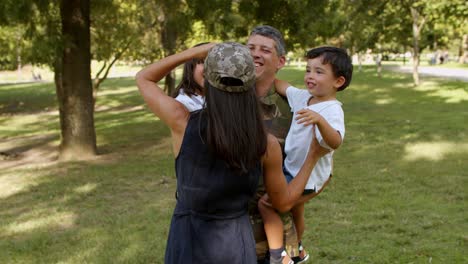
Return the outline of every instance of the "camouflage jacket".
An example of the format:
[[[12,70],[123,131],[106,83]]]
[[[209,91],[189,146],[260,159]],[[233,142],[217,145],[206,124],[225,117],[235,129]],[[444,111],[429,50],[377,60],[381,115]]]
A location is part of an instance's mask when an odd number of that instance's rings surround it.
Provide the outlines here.
[[[266,96],[260,98],[261,107],[264,113],[264,121],[268,131],[277,137],[284,151],[284,143],[291,123],[292,115],[287,99],[276,93],[273,87]],[[257,256],[259,263],[263,263],[263,261],[269,248],[263,226],[263,222],[257,206],[258,201],[266,191],[263,184],[263,178],[261,178],[257,190],[255,197],[251,201],[249,205],[249,213],[255,239]],[[292,256],[298,256],[298,245],[296,232],[290,212],[282,215],[282,218],[284,226],[284,236],[286,251]]]

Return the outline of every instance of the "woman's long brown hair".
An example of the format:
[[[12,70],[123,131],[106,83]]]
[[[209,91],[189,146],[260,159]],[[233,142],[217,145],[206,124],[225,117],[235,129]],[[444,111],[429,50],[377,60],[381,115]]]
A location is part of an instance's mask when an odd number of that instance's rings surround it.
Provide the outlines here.
[[[208,144],[214,153],[226,161],[229,166],[243,173],[256,166],[265,152],[267,144],[266,133],[263,125],[263,121],[257,98],[255,92],[255,88],[251,87],[248,92],[237,93],[221,91],[213,87],[205,80],[206,96],[206,108],[204,112],[207,114],[207,138]]]

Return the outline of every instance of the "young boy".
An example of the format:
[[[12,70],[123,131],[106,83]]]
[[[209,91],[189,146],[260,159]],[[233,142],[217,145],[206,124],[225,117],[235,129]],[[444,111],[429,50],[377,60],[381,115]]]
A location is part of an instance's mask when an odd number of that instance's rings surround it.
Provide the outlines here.
[[[259,201],[258,205],[264,222],[264,226],[270,249],[270,263],[302,263],[306,261],[309,256],[302,247],[301,240],[305,228],[304,217],[304,203],[316,196],[321,192],[330,179],[332,172],[332,161],[333,150],[337,149],[342,143],[345,131],[344,120],[344,114],[340,103],[336,98],[336,92],[344,90],[351,82],[353,65],[345,50],[338,48],[326,46],[312,49],[306,53],[307,64],[304,80],[307,90],[293,87],[284,81],[276,80],[275,86],[278,93],[287,97],[291,110],[294,114],[290,129],[286,138],[285,147],[284,173],[289,183],[298,172],[305,160],[312,137],[316,137],[321,146],[330,149],[329,153],[322,157],[317,163],[310,177],[302,196],[291,210],[296,228],[299,244],[299,255],[293,258],[294,262],[284,251],[283,240],[283,224],[279,216],[269,203],[266,195]]]

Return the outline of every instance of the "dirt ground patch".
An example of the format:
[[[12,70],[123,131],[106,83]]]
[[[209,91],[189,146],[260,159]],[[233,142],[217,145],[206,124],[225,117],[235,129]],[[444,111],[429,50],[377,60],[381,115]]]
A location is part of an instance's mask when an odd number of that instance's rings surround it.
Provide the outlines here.
[[[58,155],[58,145],[57,143],[59,136],[51,134],[39,135],[23,137],[19,137],[8,139],[4,139],[0,144],[0,169],[6,169],[19,168],[54,165],[57,161]]]

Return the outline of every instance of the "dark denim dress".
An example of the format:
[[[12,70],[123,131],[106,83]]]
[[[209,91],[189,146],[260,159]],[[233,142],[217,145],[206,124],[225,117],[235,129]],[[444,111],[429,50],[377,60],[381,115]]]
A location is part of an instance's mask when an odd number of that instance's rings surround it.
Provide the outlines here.
[[[213,263],[247,264],[256,263],[255,243],[247,211],[249,201],[255,192],[261,171],[260,163],[252,170],[245,174],[240,174],[229,168],[225,162],[214,155],[205,143],[206,127],[206,116],[199,111],[191,114],[185,133],[179,155],[176,160],[177,190],[177,201],[171,223],[165,257],[165,264],[182,263],[186,264]]]

